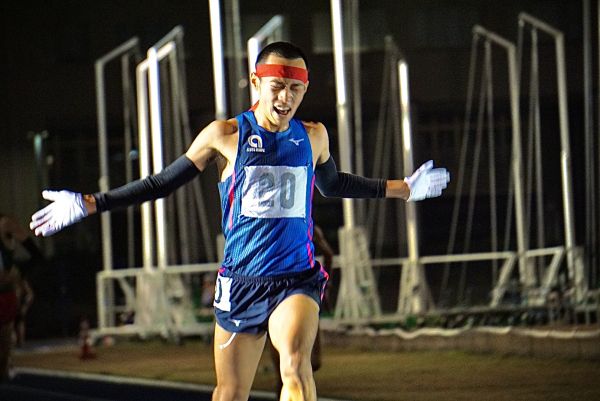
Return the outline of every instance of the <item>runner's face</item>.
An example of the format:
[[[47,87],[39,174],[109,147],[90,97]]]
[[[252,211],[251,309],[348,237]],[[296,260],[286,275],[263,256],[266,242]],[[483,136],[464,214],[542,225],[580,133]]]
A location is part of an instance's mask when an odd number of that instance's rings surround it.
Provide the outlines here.
[[[272,131],[282,131],[288,128],[289,123],[302,101],[308,85],[299,80],[289,78],[271,77],[265,77],[259,78],[253,75],[253,80],[259,93],[259,106],[257,110],[262,118],[266,128]],[[303,59],[288,59],[280,57],[271,54],[267,59],[265,64],[277,64],[303,68],[307,69]]]

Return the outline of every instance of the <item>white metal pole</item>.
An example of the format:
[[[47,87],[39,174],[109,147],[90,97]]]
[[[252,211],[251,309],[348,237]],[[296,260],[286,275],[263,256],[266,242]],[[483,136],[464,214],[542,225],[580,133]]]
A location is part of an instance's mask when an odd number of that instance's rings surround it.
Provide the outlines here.
[[[245,95],[245,89],[247,85],[248,79],[244,66],[244,56],[242,38],[239,0],[230,0],[226,2],[226,13],[231,22],[226,25],[230,28],[225,32],[228,39],[228,45],[233,52],[233,60],[232,65],[229,70],[231,76],[230,80],[231,100],[232,104],[230,113],[237,114],[247,109],[247,99]],[[227,16],[225,19],[228,20]]]
[[[150,110],[150,118],[152,145],[152,151],[153,173],[157,175],[163,168],[163,149],[162,126],[162,117],[160,101],[159,65],[157,51],[153,46],[148,51],[148,76],[149,88]],[[167,252],[166,213],[165,209],[166,203],[164,199],[156,199],[155,204],[156,235],[157,249],[157,264],[159,268],[164,269],[167,265]]]
[[[403,157],[403,167],[405,176],[410,176],[414,170],[414,165],[412,147],[412,131],[409,90],[408,66],[405,60],[398,61],[398,72],[400,92],[399,94],[400,98],[402,129]],[[408,250],[409,258],[411,262],[416,262],[419,256],[418,247],[418,230],[416,208],[415,202],[406,202],[406,207]]]
[[[100,166],[99,189],[103,192],[108,191],[110,186],[108,154],[108,147],[106,113],[106,100],[105,91],[104,68],[107,63],[114,59],[135,49],[139,46],[139,41],[137,37],[134,37],[119,46],[100,58],[95,63],[96,92],[97,108],[98,140],[98,147]],[[103,263],[103,271],[109,271],[113,269],[113,263],[112,256],[113,252],[112,248],[111,221],[109,213],[103,213],[100,218],[101,222],[102,247]]]
[[[520,118],[519,95],[518,71],[515,45],[511,43],[507,48],[509,69],[509,82],[511,113],[513,150],[513,161],[512,159],[515,190],[515,208],[517,243],[517,248],[519,256],[519,267],[521,272],[525,275],[528,285],[533,285],[532,271],[528,268],[525,253],[527,250],[524,222],[524,198],[522,182],[523,172],[521,146],[521,131]]]
[[[405,267],[411,270],[412,276],[414,280],[410,280],[412,285],[420,289],[418,294],[410,294],[412,300],[411,305],[406,305],[411,311],[411,313],[420,313],[425,310],[424,291],[426,283],[422,281],[423,276],[419,262],[418,225],[418,220],[415,202],[406,202],[405,207],[408,250],[408,256],[409,262]],[[414,170],[413,154],[412,149],[412,129],[410,111],[409,85],[408,66],[406,61],[402,59],[397,62],[398,71],[399,93],[401,113],[403,156],[403,171],[405,176],[411,175]],[[399,297],[398,311],[402,306],[402,301]]]
[[[543,31],[555,38],[555,44],[557,63],[557,77],[559,108],[559,116],[561,147],[561,153],[560,157],[561,168],[565,246],[567,253],[567,264],[570,276],[574,282],[577,302],[581,300],[587,287],[587,281],[583,271],[576,266],[575,259],[575,230],[573,206],[571,160],[569,129],[566,72],[564,38],[563,33],[550,25],[526,13],[519,13],[519,20],[528,23],[534,27]]]
[[[412,128],[410,114],[410,100],[408,82],[408,65],[405,60],[398,60],[398,80],[400,92],[400,112],[402,124],[402,153],[404,176],[410,176],[414,170],[413,154],[412,149]],[[419,237],[417,217],[417,210],[415,202],[407,202],[405,206],[406,220],[406,234],[408,245],[408,268],[415,271],[419,269]],[[415,301],[416,303],[414,312],[421,312],[424,306],[421,292]],[[421,286],[420,274],[416,274],[417,281],[415,285]]]
[[[169,79],[172,95],[170,99],[173,112],[173,132],[171,136],[173,139],[173,154],[177,156],[183,154],[184,150],[182,126],[182,115],[181,102],[182,96],[180,93],[181,88],[179,61],[178,53],[179,47],[175,44],[175,50],[169,54]],[[178,226],[179,243],[177,248],[180,252],[181,261],[184,265],[191,263],[190,250],[190,233],[188,227],[188,223],[190,219],[185,197],[186,193],[185,189],[182,188],[175,193],[176,214],[177,218]],[[185,109],[182,110],[185,114]]]
[[[148,63],[146,59],[136,67],[137,97],[138,133],[139,159],[140,177],[143,178],[151,175],[150,160],[150,149],[149,138],[148,115],[147,73]],[[152,268],[154,256],[154,249],[152,239],[152,235],[153,225],[151,213],[151,202],[144,202],[141,206],[142,246],[142,257],[144,269],[148,271]]]
[[[150,106],[151,109],[150,116],[152,139],[152,151],[153,173],[156,174],[162,170],[164,166],[162,119],[160,88],[160,78],[159,61],[167,56],[176,52],[176,42],[182,44],[182,39],[184,30],[182,26],[176,26],[156,43],[148,51],[148,63]],[[154,204],[156,227],[157,266],[163,270],[168,264],[168,247],[169,235],[167,231],[167,204],[165,199],[157,199]],[[179,98],[179,93],[174,93],[174,98]],[[174,113],[179,113],[179,110],[174,110]],[[172,60],[178,57],[171,57]],[[177,66],[171,69],[176,70]]]
[[[579,271],[575,268],[575,231],[573,205],[572,190],[571,158],[569,132],[566,73],[564,43],[564,37],[562,33],[556,37],[557,69],[557,75],[559,98],[559,112],[561,143],[561,164],[564,220],[565,244],[567,252],[567,262],[569,270],[572,273],[576,290],[576,297],[579,302],[584,295],[581,291],[584,279]]]
[[[174,49],[164,47],[170,42],[180,42],[183,36],[184,31],[182,26],[179,25],[175,27],[164,36],[156,42],[153,46],[159,53],[159,59],[164,58],[167,54]],[[168,53],[161,53],[160,49],[164,48]]]
[[[131,86],[130,59],[128,55],[121,56],[121,64],[122,86],[124,101],[124,136],[125,174],[126,182],[133,181],[133,169],[130,160],[133,147],[132,142],[132,102],[134,98],[132,84]],[[134,211],[133,207],[128,207],[126,212],[127,216],[127,266],[132,268],[135,264],[135,251],[134,228]]]
[[[260,50],[260,46],[259,41],[256,37],[251,37],[247,43],[248,62],[248,66],[249,76],[250,76],[252,72],[255,72],[255,64],[257,56]],[[256,91],[251,83],[249,83],[249,87],[251,102],[252,105],[256,103],[259,99],[259,95],[257,91]]]
[[[222,36],[221,21],[220,0],[209,0],[212,55],[213,63],[215,109],[215,119],[224,121],[227,117],[227,109],[226,88],[224,68],[223,43]]]
[[[104,87],[105,85],[103,64],[96,63],[95,67],[96,77],[97,117],[99,133],[98,142],[98,148],[100,163],[100,176],[98,182],[100,191],[105,192],[109,190],[110,185],[110,181],[108,157],[108,145],[106,121],[106,111]],[[103,271],[109,271],[113,269],[111,231],[111,222],[110,213],[102,213],[100,217],[101,223],[103,266]]]
[[[151,164],[150,141],[150,136],[148,124],[148,82],[149,58],[138,64],[136,71],[137,93],[138,125],[138,136],[140,160],[140,177],[144,178],[152,174]],[[150,202],[145,202],[141,204],[142,224],[142,258],[144,269],[151,270],[154,262],[154,245],[152,239],[153,224],[152,219],[152,211]],[[156,59],[163,59],[174,47],[172,42],[170,42],[159,49],[156,53]]]
[[[331,0],[332,26],[336,90],[338,132],[340,155],[340,162],[341,170],[348,172],[352,172],[352,163],[350,147],[350,128],[346,87],[346,75],[344,63],[344,49],[343,26],[341,7],[341,0]],[[353,205],[352,199],[342,199],[345,228],[353,228],[355,224]]]
[[[506,49],[508,62],[509,74],[509,89],[512,127],[512,170],[514,182],[515,196],[515,212],[517,243],[517,250],[519,257],[519,270],[524,281],[529,285],[532,279],[532,274],[527,267],[525,253],[527,249],[524,224],[524,204],[522,179],[523,175],[521,145],[521,135],[518,74],[516,48],[513,43],[494,33],[489,31],[477,24],[473,29],[474,34],[482,36],[502,47]]]

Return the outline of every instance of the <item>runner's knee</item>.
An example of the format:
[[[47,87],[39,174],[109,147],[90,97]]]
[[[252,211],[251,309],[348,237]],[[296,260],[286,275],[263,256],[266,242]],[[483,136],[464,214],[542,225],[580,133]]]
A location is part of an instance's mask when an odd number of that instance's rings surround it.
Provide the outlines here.
[[[308,384],[312,379],[312,370],[310,360],[310,355],[304,355],[298,351],[286,356],[281,355],[281,361],[282,365],[281,369],[282,383],[292,391],[298,391],[306,388]]]

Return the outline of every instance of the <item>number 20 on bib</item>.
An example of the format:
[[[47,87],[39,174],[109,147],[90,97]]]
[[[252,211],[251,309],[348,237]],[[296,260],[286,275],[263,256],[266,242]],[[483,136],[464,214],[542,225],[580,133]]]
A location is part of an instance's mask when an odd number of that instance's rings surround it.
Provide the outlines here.
[[[241,214],[248,217],[263,218],[305,218],[306,211],[307,166],[294,167],[286,166],[245,166],[246,179],[243,186]]]

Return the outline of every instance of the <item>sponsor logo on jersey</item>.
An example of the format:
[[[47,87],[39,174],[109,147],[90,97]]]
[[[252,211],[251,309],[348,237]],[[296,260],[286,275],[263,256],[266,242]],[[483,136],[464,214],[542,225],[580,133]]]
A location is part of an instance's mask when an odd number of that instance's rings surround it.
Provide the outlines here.
[[[305,139],[303,138],[298,139],[292,138],[290,138],[289,141],[293,143],[297,146],[299,146],[300,142],[301,142]]]
[[[249,147],[245,150],[248,152],[256,152],[265,153],[265,148],[264,150],[263,145],[262,138],[258,135],[254,134],[249,136],[248,141]]]

